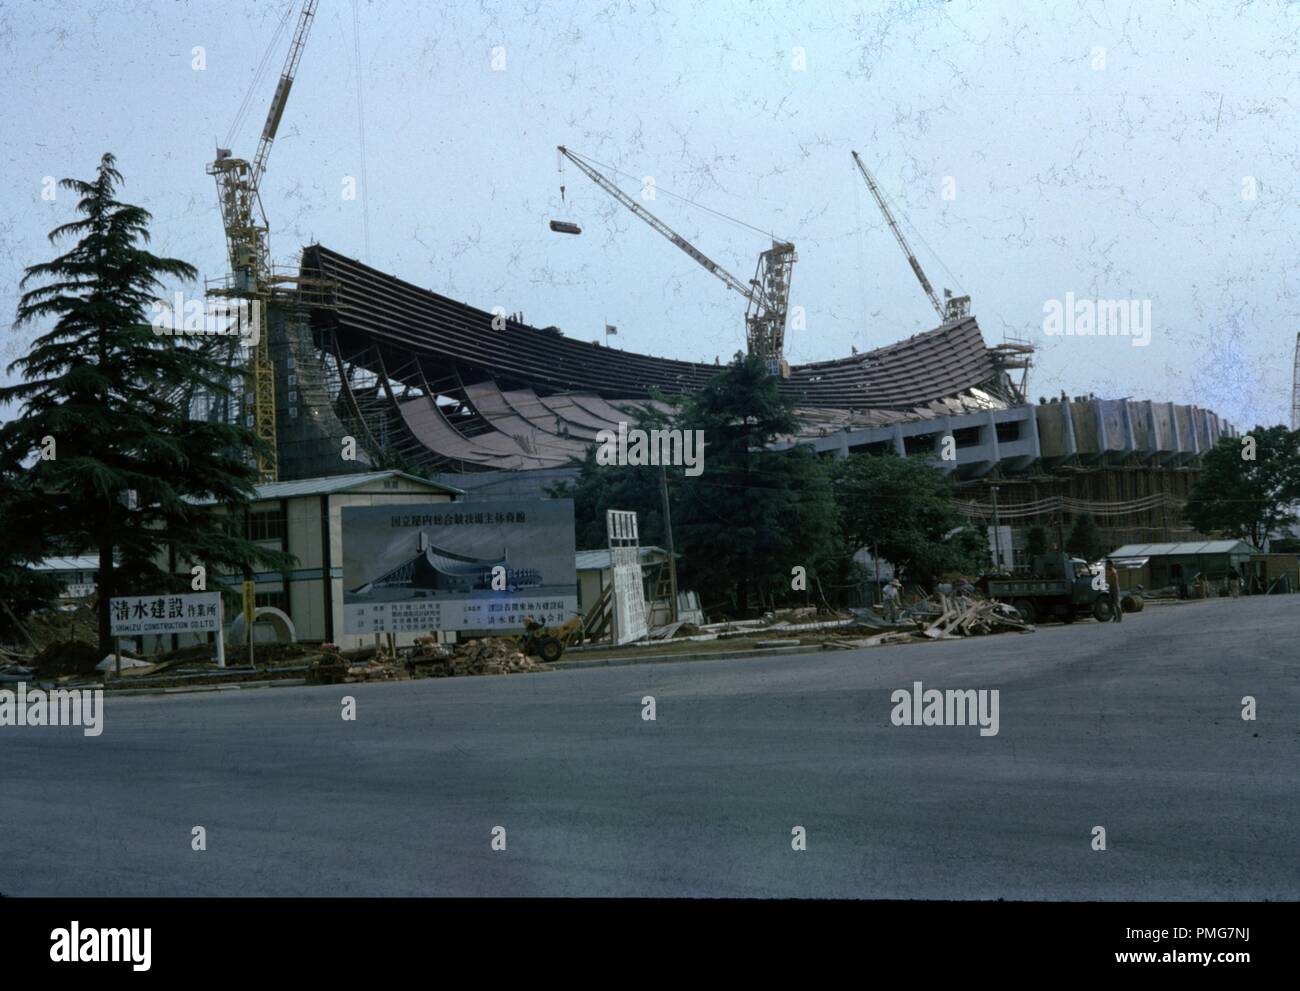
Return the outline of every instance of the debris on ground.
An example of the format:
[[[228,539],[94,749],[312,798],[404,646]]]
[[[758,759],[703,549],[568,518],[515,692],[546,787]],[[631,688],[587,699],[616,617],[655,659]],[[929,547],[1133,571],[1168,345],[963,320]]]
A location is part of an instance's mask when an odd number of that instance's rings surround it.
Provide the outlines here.
[[[83,640],[68,640],[51,643],[33,658],[32,665],[37,676],[44,679],[49,679],[67,676],[89,676],[95,673],[101,656],[96,646]]]
[[[513,637],[486,637],[459,643],[450,655],[443,651],[443,656],[418,654],[407,663],[417,677],[430,677],[522,673],[554,670],[551,666],[525,655],[519,648],[518,642]]]
[[[940,616],[922,630],[922,635],[930,639],[946,639],[958,636],[986,635],[993,633],[1034,631],[1034,626],[1025,622],[1018,610],[1009,604],[993,600],[970,597],[954,597],[940,596]]]
[[[155,667],[151,663],[128,655],[123,652],[120,656],[120,668],[124,671],[130,669],[151,668]],[[106,673],[115,673],[119,667],[119,655],[110,652],[95,666],[95,670]]]

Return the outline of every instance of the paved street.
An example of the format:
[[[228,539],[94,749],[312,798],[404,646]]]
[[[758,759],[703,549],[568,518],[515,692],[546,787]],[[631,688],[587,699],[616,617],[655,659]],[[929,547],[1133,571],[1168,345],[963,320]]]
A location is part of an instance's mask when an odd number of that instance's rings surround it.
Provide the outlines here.
[[[1047,626],[1032,634],[806,655],[564,671],[547,674],[108,700],[103,735],[88,739],[76,728],[0,728],[0,892],[9,895],[552,895],[1087,899],[1297,899],[1300,887],[1300,596],[1154,606],[1118,625]],[[976,727],[895,727],[890,694],[919,680],[928,688],[999,689],[1000,732],[983,738]],[[207,828],[207,852],[191,851],[191,828]],[[339,718],[343,695],[357,698],[357,721]],[[793,826],[807,829],[807,852],[790,849]],[[1257,698],[1258,720],[1241,719],[1244,695]],[[645,694],[656,698],[657,721],[640,718]],[[490,849],[494,826],[506,827],[507,850]],[[1092,850],[1093,826],[1105,827],[1107,850]]]

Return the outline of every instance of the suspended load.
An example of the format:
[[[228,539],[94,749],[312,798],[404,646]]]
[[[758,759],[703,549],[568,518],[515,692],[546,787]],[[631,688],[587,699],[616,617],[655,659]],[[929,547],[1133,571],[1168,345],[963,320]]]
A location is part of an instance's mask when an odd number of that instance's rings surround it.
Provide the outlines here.
[[[574,223],[565,221],[551,220],[549,226],[553,232],[568,234],[578,235],[582,233],[580,226]]]

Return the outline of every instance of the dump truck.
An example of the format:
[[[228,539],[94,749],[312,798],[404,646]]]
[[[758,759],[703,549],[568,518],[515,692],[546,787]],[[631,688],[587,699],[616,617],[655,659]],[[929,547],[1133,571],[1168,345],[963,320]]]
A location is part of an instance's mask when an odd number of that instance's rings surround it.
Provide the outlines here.
[[[1063,554],[1034,556],[1029,575],[1005,576],[988,576],[985,580],[985,592],[989,598],[1011,604],[1027,622],[1034,623],[1053,617],[1070,624],[1081,616],[1091,615],[1104,623],[1112,618],[1110,596],[1104,580],[1086,561]]]

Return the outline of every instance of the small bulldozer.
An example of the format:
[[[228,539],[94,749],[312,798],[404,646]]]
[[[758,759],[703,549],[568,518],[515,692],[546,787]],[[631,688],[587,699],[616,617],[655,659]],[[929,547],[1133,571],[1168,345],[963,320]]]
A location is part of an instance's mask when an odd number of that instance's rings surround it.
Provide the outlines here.
[[[520,640],[521,651],[526,655],[539,657],[544,663],[553,663],[561,657],[565,646],[580,644],[582,640],[582,617],[574,617],[558,627],[548,628],[530,616],[524,620],[525,633]]]

